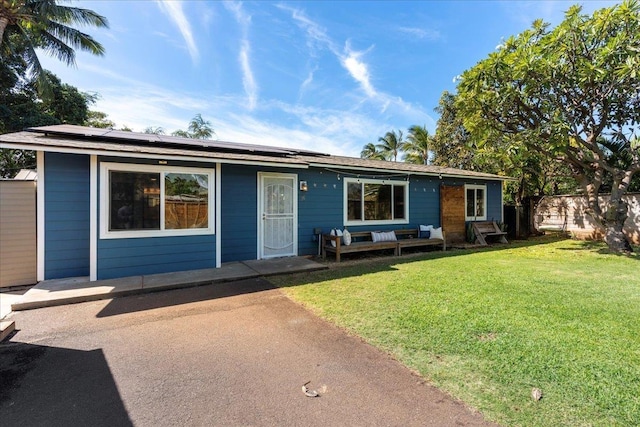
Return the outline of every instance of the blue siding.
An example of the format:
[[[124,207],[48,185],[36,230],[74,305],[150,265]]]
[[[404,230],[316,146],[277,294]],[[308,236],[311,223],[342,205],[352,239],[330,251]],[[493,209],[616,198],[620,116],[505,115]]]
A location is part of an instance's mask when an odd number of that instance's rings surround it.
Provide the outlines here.
[[[306,193],[296,190],[298,197],[298,255],[317,255],[318,242],[313,233],[315,227],[320,227],[327,231],[335,227],[342,227],[343,219],[343,181],[338,179],[336,173],[313,169],[294,169],[233,165],[222,165],[222,209],[221,228],[222,262],[257,259],[258,224],[257,211],[258,172],[298,174],[298,181],[307,181],[309,189]]]
[[[317,253],[318,241],[313,229],[320,228],[326,233],[332,228],[344,228],[344,175],[323,168],[295,169],[237,165],[222,165],[221,182],[221,242],[223,262],[256,259],[258,223],[257,212],[258,184],[257,180],[258,172],[272,172],[298,174],[298,181],[308,181],[308,192],[296,191],[298,198],[298,255],[312,255]],[[89,156],[46,153],[45,158],[45,275],[46,279],[89,275],[89,244]],[[144,238],[98,239],[97,248],[98,263],[97,267],[98,279],[102,279],[215,267],[217,235],[199,235]],[[501,182],[466,179],[440,179],[436,177],[412,176],[409,180],[409,223],[398,225],[349,227],[352,231],[378,229],[416,228],[420,224],[440,225],[440,185],[483,184],[487,185],[487,219],[502,220]],[[212,163],[172,162],[169,166],[212,168]],[[100,157],[99,161],[158,164],[151,160],[129,160]]]
[[[213,235],[161,237],[151,238],[105,239],[98,240],[98,279],[105,279],[130,276],[182,271],[215,267],[215,247],[216,243],[214,234]]]
[[[89,245],[90,231],[89,227],[90,189],[90,179],[89,156],[57,153],[45,153],[45,171],[44,175],[45,193],[45,279],[85,276],[89,276],[89,262],[90,252]]]
[[[221,192],[221,242],[222,262],[257,259],[257,173],[260,169],[256,167],[236,165],[222,165]]]
[[[299,171],[299,180],[307,181],[309,190],[299,193],[299,255],[313,255],[318,253],[318,240],[313,234],[314,228],[321,228],[324,232],[328,232],[333,228],[344,228],[344,179],[345,175],[320,169],[311,169]],[[420,224],[431,224],[438,225],[440,221],[439,192],[440,181],[436,178],[424,177],[411,177],[409,185],[409,224],[349,226],[351,231],[370,230],[391,230],[401,228],[416,228]]]
[[[216,235],[193,235],[191,236],[170,236],[147,238],[98,239],[97,246],[97,279],[106,279],[138,275],[144,275],[209,268],[214,268],[216,260]],[[135,163],[157,165],[158,161],[140,159],[132,160],[102,157],[99,162],[109,161],[115,163]],[[212,164],[170,161],[168,166],[182,167],[213,168]],[[102,195],[100,195],[98,204],[102,203]],[[212,214],[211,221],[216,221]],[[211,212],[215,212],[214,206]]]
[[[344,183],[341,175],[339,180],[338,173],[315,169],[299,171],[299,181],[308,181],[308,192],[298,192],[299,196],[298,204],[299,212],[298,247],[300,255],[316,255],[318,251],[318,238],[313,233],[315,228],[320,227],[326,232],[333,228],[342,228],[344,215],[343,211]]]
[[[400,228],[418,228],[419,225],[429,225],[440,226],[440,181],[437,177],[419,176],[410,177],[409,192],[409,207],[410,211],[409,216],[410,224],[400,227]],[[399,228],[397,225],[393,228]]]

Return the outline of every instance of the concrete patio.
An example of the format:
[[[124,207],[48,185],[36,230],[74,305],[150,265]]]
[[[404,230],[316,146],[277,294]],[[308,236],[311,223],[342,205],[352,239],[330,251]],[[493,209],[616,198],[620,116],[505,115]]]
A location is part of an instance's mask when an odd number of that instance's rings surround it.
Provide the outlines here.
[[[225,263],[219,268],[196,270],[181,272],[128,277],[115,279],[92,281],[87,277],[64,279],[46,280],[40,282],[11,304],[11,310],[16,311],[63,305],[112,298],[129,295],[173,289],[206,285],[252,278],[291,273],[313,271],[327,268],[327,266],[303,257],[290,257],[264,260],[254,260],[239,262]]]

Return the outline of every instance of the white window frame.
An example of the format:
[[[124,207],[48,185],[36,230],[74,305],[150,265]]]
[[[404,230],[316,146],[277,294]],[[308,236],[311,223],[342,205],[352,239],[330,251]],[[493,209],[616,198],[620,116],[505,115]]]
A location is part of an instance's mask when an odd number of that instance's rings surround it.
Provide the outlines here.
[[[206,235],[215,234],[215,169],[208,169],[185,167],[178,167],[163,165],[158,166],[153,165],[121,163],[101,162],[100,167],[100,239],[142,238],[199,235]],[[160,230],[109,230],[110,194],[110,187],[109,176],[111,171],[151,173],[160,173]],[[164,175],[173,173],[207,175],[208,179],[208,228],[165,229],[165,217],[164,204],[165,190]]]
[[[486,184],[479,185],[477,184],[465,184],[465,188],[464,192],[465,196],[464,208],[465,212],[465,217],[466,221],[482,221],[486,220],[488,207],[487,202],[487,188]],[[467,197],[467,190],[470,189],[474,190],[474,212],[477,212],[477,207],[475,206],[477,199],[477,194],[476,190],[480,189],[483,190],[483,194],[484,216],[467,216],[467,208],[468,204]]]
[[[409,224],[409,183],[405,181],[378,179],[344,178],[343,203],[344,225],[348,226],[371,225]],[[351,183],[370,184],[374,184],[398,186],[404,186],[404,205],[405,207],[404,218],[388,220],[348,220],[348,185]],[[364,200],[361,200],[362,206],[361,211],[364,216]],[[392,199],[392,213],[393,215],[394,204]]]

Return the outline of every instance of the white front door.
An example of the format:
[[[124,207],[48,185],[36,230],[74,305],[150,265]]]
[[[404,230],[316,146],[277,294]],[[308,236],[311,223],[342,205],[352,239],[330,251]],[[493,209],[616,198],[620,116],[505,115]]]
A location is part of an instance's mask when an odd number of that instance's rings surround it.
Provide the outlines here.
[[[289,174],[281,174],[259,173],[258,229],[259,233],[258,240],[258,259],[297,255],[297,195],[296,191],[297,175]]]

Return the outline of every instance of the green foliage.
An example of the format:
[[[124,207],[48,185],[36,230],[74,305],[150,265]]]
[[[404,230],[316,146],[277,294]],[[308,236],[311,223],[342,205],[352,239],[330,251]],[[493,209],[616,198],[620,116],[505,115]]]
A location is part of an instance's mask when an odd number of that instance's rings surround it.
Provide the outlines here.
[[[80,92],[77,88],[60,81],[58,77],[46,70],[42,72],[42,77],[48,81],[49,91],[41,93],[37,91],[34,81],[26,78],[26,62],[18,55],[0,59],[0,133],[18,132],[30,127],[60,124],[64,123],[80,125],[86,124],[90,119],[89,105],[95,101],[96,96]],[[21,168],[35,168],[35,153],[30,151],[12,150],[0,150],[0,177],[13,177]]]
[[[603,244],[547,239],[511,244],[509,248],[430,253],[410,258],[377,258],[373,261],[355,262],[324,271],[272,278],[290,296],[324,317],[380,348],[423,376],[431,383],[483,413],[485,417],[506,426],[636,426],[640,409],[640,337],[636,327],[640,312],[640,280],[637,275],[638,256],[621,256],[610,253]],[[533,386],[542,389],[545,397],[536,403],[530,397]]]
[[[465,226],[465,234],[466,242],[471,243],[475,243],[476,239],[475,231],[474,231],[473,227],[472,222],[467,222]]]
[[[112,121],[107,118],[107,114],[102,112],[96,111],[89,111],[87,115],[87,120],[85,121],[85,125],[90,127],[107,129],[111,129],[115,128],[116,124]]]
[[[154,127],[150,126],[146,128],[145,127],[144,133],[148,134],[163,135],[165,133],[163,128],[161,127]]]
[[[203,119],[200,113],[197,113],[194,117],[190,122],[188,127],[188,131],[181,130],[177,130],[172,133],[173,137],[174,136],[197,139],[210,139],[216,133],[211,126],[210,122]]]
[[[383,153],[379,151],[376,145],[372,143],[367,143],[363,148],[360,154],[361,158],[373,160],[385,160]]]
[[[462,117],[455,106],[455,95],[445,91],[441,96],[438,107],[434,110],[440,115],[437,125],[436,133],[431,146],[434,158],[433,163],[435,165],[470,170],[476,170],[477,166],[474,162],[476,152],[475,148],[471,143],[469,133],[464,126]]]
[[[20,56],[26,65],[28,73],[33,79],[41,93],[49,89],[48,83],[35,50],[40,49],[69,65],[75,65],[75,48],[100,56],[104,54],[104,49],[101,44],[88,35],[73,27],[74,25],[91,26],[102,28],[108,28],[107,19],[88,9],[60,5],[56,0],[3,0],[0,4],[0,51],[3,58],[16,55]]]
[[[421,164],[427,165],[429,162],[429,153],[433,138],[429,133],[425,126],[412,125],[409,129],[407,138],[402,147],[404,153],[403,160],[408,163]]]
[[[621,231],[628,210],[621,198],[628,190],[634,177],[640,170],[640,149],[632,147],[631,141],[638,134],[640,81],[637,71],[640,67],[640,7],[637,1],[628,1],[597,11],[591,16],[582,14],[580,6],[573,6],[565,13],[565,20],[553,29],[541,21],[534,22],[532,28],[505,41],[499,49],[464,73],[458,86],[456,107],[464,119],[464,125],[476,141],[500,151],[511,151],[515,153],[533,153],[537,156],[560,161],[571,171],[588,197],[590,216],[604,229],[608,244],[620,250],[631,250]],[[611,182],[611,202],[603,210],[597,202],[602,186],[609,178]],[[603,148],[603,139],[618,147],[612,152]],[[620,163],[620,153],[627,157],[627,162]],[[519,162],[526,159],[518,155],[514,158]]]
[[[375,146],[383,156],[385,160],[397,161],[398,153],[404,149],[403,133],[399,130],[400,131],[391,131],[387,132],[384,136],[379,138],[378,141],[381,142]]]
[[[165,178],[165,193],[168,195],[189,195],[198,196],[202,193],[203,189],[200,185],[197,180],[192,177],[173,176]]]

